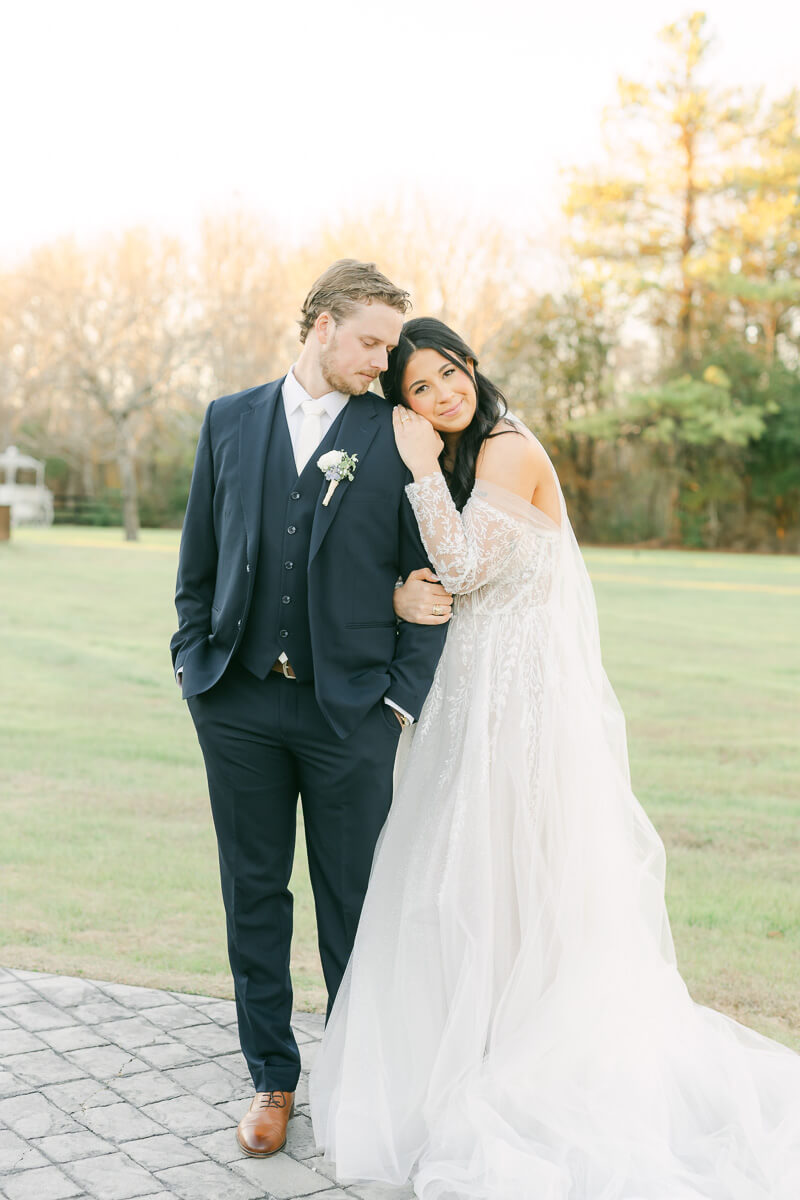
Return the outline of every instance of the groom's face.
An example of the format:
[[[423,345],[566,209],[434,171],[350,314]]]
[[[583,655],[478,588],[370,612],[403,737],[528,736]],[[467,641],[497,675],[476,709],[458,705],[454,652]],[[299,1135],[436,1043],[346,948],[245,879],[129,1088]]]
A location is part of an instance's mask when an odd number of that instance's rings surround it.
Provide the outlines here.
[[[320,343],[320,367],[324,378],[330,387],[347,395],[360,395],[367,391],[380,373],[386,369],[389,352],[397,345],[404,320],[403,315],[378,301],[359,305],[350,316],[338,323],[328,314],[322,314],[317,325],[317,333]]]

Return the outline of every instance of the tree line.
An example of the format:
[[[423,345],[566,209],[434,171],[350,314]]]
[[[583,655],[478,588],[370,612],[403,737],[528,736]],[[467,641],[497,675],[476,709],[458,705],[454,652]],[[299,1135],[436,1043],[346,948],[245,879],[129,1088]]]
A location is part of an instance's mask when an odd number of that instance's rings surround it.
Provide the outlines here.
[[[527,420],[556,461],[578,536],[591,541],[797,551],[800,545],[800,96],[718,89],[707,82],[710,42],[704,13],[694,13],[662,31],[660,70],[652,82],[619,81],[616,102],[605,112],[602,160],[567,172],[557,245],[509,231],[494,223],[455,219],[417,200],[330,225],[304,246],[287,246],[259,216],[241,211],[205,222],[195,244],[136,228],[88,248],[69,238],[35,249],[24,262],[0,272],[0,447],[10,441],[45,460],[54,491],[88,498],[96,520],[117,519],[117,496],[127,536],[135,539],[140,524],[179,524],[185,504],[196,436],[208,400],[280,375],[296,355],[298,307],[312,279],[338,256],[370,259],[412,294],[415,314],[438,315],[465,335],[516,411]]]

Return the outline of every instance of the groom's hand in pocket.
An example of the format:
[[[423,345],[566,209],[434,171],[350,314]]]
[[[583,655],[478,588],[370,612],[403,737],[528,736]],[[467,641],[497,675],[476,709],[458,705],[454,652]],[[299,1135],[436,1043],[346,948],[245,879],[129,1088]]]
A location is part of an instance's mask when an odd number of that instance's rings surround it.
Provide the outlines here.
[[[415,624],[436,625],[448,623],[452,614],[452,597],[439,582],[437,577],[427,566],[411,572],[404,583],[394,590],[394,612],[401,620]]]

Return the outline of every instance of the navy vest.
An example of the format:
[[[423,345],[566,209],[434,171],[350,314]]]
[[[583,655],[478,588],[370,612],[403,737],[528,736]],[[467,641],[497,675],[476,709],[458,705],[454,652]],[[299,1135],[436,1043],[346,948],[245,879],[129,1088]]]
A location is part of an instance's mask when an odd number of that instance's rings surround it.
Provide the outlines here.
[[[284,651],[300,682],[313,682],[312,652],[308,610],[308,586],[307,573],[312,525],[321,487],[325,482],[316,462],[321,454],[334,448],[344,411],[336,418],[298,477],[283,402],[279,394],[275,409],[265,464],[260,546],[251,602],[244,634],[237,654],[245,667],[260,678],[265,678],[279,655]]]

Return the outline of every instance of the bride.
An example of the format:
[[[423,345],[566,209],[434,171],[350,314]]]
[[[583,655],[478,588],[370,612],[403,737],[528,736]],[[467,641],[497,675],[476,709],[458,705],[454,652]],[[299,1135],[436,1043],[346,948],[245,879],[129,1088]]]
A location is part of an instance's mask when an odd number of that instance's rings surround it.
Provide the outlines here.
[[[421,1200],[797,1200],[800,1195],[800,1056],[692,1000],[678,973],[664,900],[664,849],[631,790],[623,715],[602,667],[594,597],[552,464],[538,441],[505,407],[466,343],[439,321],[420,318],[407,323],[382,383],[392,402],[398,450],[415,478],[407,489],[427,551],[444,586],[457,597],[447,641],[378,845],[355,947],[310,1079],[314,1135],[341,1179],[412,1183]]]

